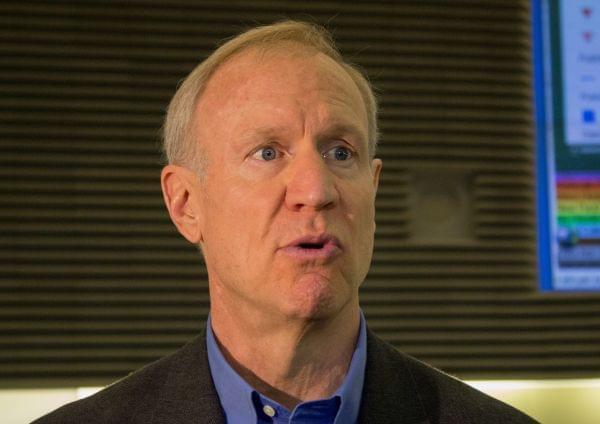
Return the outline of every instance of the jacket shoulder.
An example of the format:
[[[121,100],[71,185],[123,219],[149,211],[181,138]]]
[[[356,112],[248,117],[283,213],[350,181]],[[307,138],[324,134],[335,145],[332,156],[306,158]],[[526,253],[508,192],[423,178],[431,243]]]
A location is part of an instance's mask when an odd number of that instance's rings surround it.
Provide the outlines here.
[[[411,372],[421,401],[431,413],[433,422],[448,423],[477,423],[520,424],[535,423],[536,421],[515,408],[472,387],[456,378],[411,357],[407,356],[405,360]]]
[[[196,339],[174,353],[149,364],[91,396],[68,404],[36,420],[31,424],[50,424],[59,423],[63,424],[78,423],[100,424],[121,422],[138,423],[151,423],[155,410],[160,403],[165,391],[165,385],[180,366],[188,364],[190,355],[198,349],[194,346],[202,341]]]
[[[404,387],[397,390],[398,395],[404,399],[403,403],[414,405],[414,410],[420,409],[419,413],[414,412],[421,422],[450,424],[455,423],[468,424],[472,423],[525,424],[536,423],[535,420],[518,410],[470,386],[456,378],[397,350],[392,346],[371,333],[368,346],[371,350],[368,360],[367,377],[373,379],[373,375],[369,375],[369,362],[371,366],[371,371],[376,373],[375,379],[381,378],[385,383],[387,387]],[[414,398],[409,404],[406,399],[410,397]]]

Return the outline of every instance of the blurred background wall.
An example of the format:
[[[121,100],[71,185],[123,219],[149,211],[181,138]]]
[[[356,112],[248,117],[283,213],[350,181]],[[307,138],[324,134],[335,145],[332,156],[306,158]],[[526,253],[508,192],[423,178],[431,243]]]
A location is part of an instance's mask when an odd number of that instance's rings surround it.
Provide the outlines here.
[[[600,295],[539,293],[537,278],[529,0],[303,1],[132,0],[128,1],[4,1],[0,3],[0,389],[102,386],[177,348],[198,331],[209,309],[205,267],[198,252],[180,237],[170,222],[160,196],[160,128],[166,107],[180,80],[222,40],[250,26],[291,17],[318,22],[332,30],[345,57],[363,67],[379,92],[382,137],[378,154],[385,162],[377,205],[377,231],[373,267],[362,289],[362,305],[371,328],[398,348],[464,379],[584,378],[600,376]]]

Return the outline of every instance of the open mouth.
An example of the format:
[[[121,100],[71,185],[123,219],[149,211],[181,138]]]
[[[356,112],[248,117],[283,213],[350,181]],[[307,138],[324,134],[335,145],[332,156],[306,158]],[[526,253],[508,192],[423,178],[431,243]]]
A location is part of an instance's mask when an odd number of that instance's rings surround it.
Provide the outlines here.
[[[291,257],[300,260],[327,260],[338,256],[342,251],[339,240],[335,237],[330,235],[320,235],[316,236],[309,236],[303,237],[292,242],[281,248],[281,251]]]
[[[300,243],[299,246],[300,248],[307,249],[321,249],[324,247],[324,243]]]

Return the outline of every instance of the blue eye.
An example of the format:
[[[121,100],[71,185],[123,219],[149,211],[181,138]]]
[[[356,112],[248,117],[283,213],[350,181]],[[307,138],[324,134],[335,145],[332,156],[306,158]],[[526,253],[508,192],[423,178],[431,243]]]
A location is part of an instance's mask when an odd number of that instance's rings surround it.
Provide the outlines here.
[[[266,161],[270,161],[276,158],[277,158],[277,150],[272,147],[266,147],[261,149],[256,153],[260,153],[260,157],[264,160]]]
[[[324,154],[324,157],[328,158],[332,158],[336,160],[337,161],[346,161],[352,158],[353,156],[353,152],[349,149],[345,147],[341,146],[336,146],[338,147],[333,148]]]

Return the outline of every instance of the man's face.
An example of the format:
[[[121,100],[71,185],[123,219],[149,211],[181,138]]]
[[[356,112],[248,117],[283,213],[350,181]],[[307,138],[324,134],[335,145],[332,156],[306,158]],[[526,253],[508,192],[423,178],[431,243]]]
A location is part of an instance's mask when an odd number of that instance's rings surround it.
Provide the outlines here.
[[[374,202],[381,162],[369,158],[367,137],[368,131],[366,110],[357,87],[341,67],[323,54],[265,54],[249,51],[234,58],[222,66],[210,80],[196,108],[194,135],[207,162],[197,187],[203,251],[207,265],[213,308],[217,302],[231,313],[261,310],[291,318],[316,318],[330,316],[348,305],[358,306],[358,287],[366,276],[372,256],[374,229]]]

